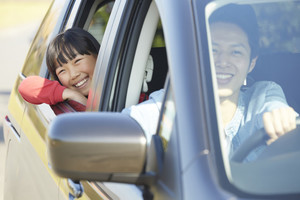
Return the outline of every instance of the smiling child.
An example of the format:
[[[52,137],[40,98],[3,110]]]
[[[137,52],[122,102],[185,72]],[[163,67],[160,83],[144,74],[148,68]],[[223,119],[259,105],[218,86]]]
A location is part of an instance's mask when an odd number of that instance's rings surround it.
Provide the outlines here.
[[[37,104],[46,103],[50,105],[54,105],[65,100],[73,100],[83,105],[79,111],[84,110],[87,101],[87,97],[90,89],[94,70],[98,53],[100,46],[96,39],[88,32],[79,28],[71,28],[55,37],[49,45],[47,49],[46,58],[48,69],[51,75],[56,80],[51,80],[37,76],[30,76],[22,81],[18,89],[23,98],[30,103]]]

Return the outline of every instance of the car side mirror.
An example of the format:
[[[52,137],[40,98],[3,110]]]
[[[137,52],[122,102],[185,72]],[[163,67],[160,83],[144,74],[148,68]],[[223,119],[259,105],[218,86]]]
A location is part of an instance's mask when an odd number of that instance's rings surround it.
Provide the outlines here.
[[[103,181],[107,181],[133,183],[144,182],[143,179],[148,176],[144,174],[144,178],[140,175],[143,171],[146,161],[147,141],[142,129],[136,121],[126,114],[118,113],[104,113],[84,112],[82,113],[68,113],[59,115],[51,122],[48,133],[47,144],[49,160],[52,168],[59,176],[69,178],[76,180]]]

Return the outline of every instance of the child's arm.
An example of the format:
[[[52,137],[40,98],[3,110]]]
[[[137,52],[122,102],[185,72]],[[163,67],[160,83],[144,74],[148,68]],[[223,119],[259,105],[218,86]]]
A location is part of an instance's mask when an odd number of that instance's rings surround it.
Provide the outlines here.
[[[80,93],[76,91],[72,90],[68,88],[65,88],[65,89],[62,94],[62,98],[65,100],[73,100],[80,103],[84,105],[86,105],[87,101],[87,98]]]
[[[85,105],[86,103],[86,98],[78,92],[74,91],[71,90],[61,85],[58,81],[54,81],[44,78],[37,76],[30,76],[28,77],[22,81],[18,88],[19,92],[26,101],[33,104],[38,104],[45,103],[50,105],[54,105],[65,100],[74,100],[79,102]]]

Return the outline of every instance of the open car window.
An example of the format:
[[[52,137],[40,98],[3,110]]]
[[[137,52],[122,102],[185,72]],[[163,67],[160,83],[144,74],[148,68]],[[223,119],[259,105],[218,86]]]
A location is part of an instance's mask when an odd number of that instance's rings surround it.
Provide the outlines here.
[[[298,114],[300,110],[300,95],[298,91],[298,81],[300,53],[299,45],[300,33],[300,1],[291,1],[287,0],[277,1],[260,1],[256,3],[248,1],[217,1],[206,5],[207,32],[210,61],[210,65],[212,72],[214,91],[216,95],[216,104],[219,128],[219,132],[211,137],[217,137],[221,148],[222,159],[225,167],[224,171],[232,190],[238,189],[241,194],[264,195],[295,194],[300,192],[299,187],[294,186],[300,184],[300,177],[298,172],[300,149],[298,144],[300,132],[299,125],[292,131],[280,136],[275,141],[270,142],[265,113],[273,114],[279,109],[291,106]],[[279,121],[274,122],[273,128],[283,123]],[[280,114],[279,118],[286,121],[285,115]],[[291,118],[296,119],[295,115]]]
[[[106,27],[114,4],[114,1],[105,1],[99,2],[95,1],[92,5],[88,6],[85,7],[83,13],[88,13],[82,15],[82,19],[79,19],[79,21],[83,20],[83,18],[87,18],[86,19],[85,23],[81,22],[85,26],[82,28],[88,31],[88,32],[92,34],[99,43],[101,46],[101,44]],[[59,103],[53,106],[51,106],[53,110],[56,115],[59,114],[63,113],[80,111],[84,111],[86,110],[85,106],[75,101],[71,100],[71,101]]]

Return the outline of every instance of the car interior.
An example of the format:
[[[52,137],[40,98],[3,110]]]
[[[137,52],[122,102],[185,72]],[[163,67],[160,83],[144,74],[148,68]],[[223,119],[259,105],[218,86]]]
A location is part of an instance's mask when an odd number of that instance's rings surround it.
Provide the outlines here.
[[[166,52],[166,48],[164,47],[155,47],[151,49],[150,54],[153,58],[154,66],[153,75],[151,80],[148,84],[148,89],[147,93],[148,95],[155,91],[160,89],[164,87],[165,82],[168,70],[168,65]]]
[[[279,84],[282,88],[285,94],[288,104],[298,113],[300,113],[300,96],[297,91],[299,80],[298,73],[300,69],[299,67],[300,59],[300,53],[288,53],[286,52],[284,53],[264,54],[259,56],[255,67],[253,71],[249,75],[253,81],[260,81],[262,80],[273,81]]]
[[[164,47],[157,47],[153,48],[153,42],[155,39],[159,22],[159,15],[155,4],[152,3],[147,14],[141,31],[136,49],[132,67],[128,87],[125,107],[137,104],[139,101],[143,85],[147,84],[149,89],[143,91],[148,95],[152,92],[159,89],[163,88],[166,74],[167,72],[167,66],[166,51]],[[153,72],[153,76],[147,80],[147,63],[149,59],[149,55],[151,55],[153,62],[154,67]],[[138,85],[142,86],[140,88],[136,87]],[[151,63],[151,57],[150,60]]]

